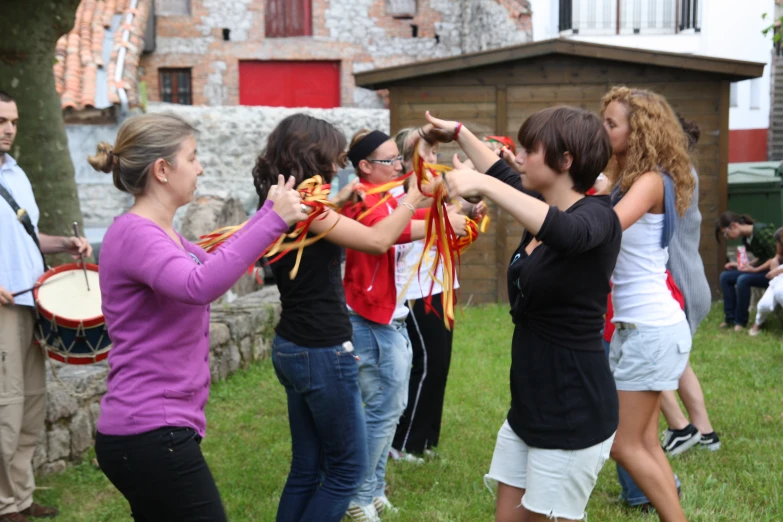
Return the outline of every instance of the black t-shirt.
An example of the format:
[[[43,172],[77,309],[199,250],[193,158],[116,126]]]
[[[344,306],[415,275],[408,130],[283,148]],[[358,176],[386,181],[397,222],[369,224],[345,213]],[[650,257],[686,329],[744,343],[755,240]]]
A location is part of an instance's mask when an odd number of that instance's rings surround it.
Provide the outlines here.
[[[286,340],[301,346],[315,348],[336,346],[352,339],[352,329],[345,301],[341,270],[341,247],[322,239],[304,249],[298,272],[294,280],[290,280],[289,273],[295,264],[297,251],[292,251],[271,265],[281,297],[281,316],[275,332]]]
[[[552,206],[537,236],[541,243],[528,257],[524,249],[534,237],[526,232],[508,268],[508,288],[515,328],[512,344],[511,391],[512,400],[508,418],[511,428],[530,446],[549,449],[583,449],[604,441],[617,429],[619,404],[615,385],[601,341],[610,280],[620,248],[622,229],[607,197],[590,197],[582,198],[564,212]],[[487,172],[516,188],[522,189],[517,175],[500,160]]]

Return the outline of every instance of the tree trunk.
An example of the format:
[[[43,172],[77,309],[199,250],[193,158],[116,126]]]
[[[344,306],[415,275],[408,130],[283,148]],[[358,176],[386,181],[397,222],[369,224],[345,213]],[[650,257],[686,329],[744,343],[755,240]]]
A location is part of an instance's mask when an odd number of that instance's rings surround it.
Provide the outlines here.
[[[75,180],[75,173],[69,152],[59,97],[56,91],[53,70],[56,42],[59,37],[72,29],[79,0],[0,0],[0,34],[4,35],[0,42],[0,88],[15,97],[19,113],[18,133],[11,153],[30,179],[40,211],[39,229],[43,233],[53,235],[72,235],[72,222],[83,223]]]

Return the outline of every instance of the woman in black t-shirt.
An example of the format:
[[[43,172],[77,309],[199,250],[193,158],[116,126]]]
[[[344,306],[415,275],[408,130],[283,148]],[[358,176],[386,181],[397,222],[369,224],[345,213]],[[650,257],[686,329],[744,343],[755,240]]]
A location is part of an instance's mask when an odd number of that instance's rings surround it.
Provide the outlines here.
[[[618,396],[600,338],[612,273],[620,247],[622,228],[606,197],[584,197],[610,159],[612,146],[598,116],[581,109],[561,107],[539,111],[523,123],[518,136],[522,149],[516,158],[521,174],[512,170],[461,124],[426,116],[434,128],[428,134],[439,141],[456,141],[483,175],[466,170],[455,157],[456,170],[443,177],[450,196],[482,196],[493,201],[527,229],[508,269],[508,286],[515,328],[512,341],[511,406],[507,420],[500,430],[490,470],[485,479],[499,482],[496,520],[583,520],[586,506],[598,474],[609,453],[618,423]],[[509,191],[506,184],[518,189]]]
[[[272,347],[272,360],[278,378],[286,390],[292,442],[292,458],[291,469],[278,507],[277,522],[315,521],[336,522],[341,520],[367,471],[367,437],[358,378],[358,367],[351,341],[352,329],[345,300],[341,271],[341,247],[378,255],[387,251],[406,229],[413,215],[412,210],[424,199],[413,182],[401,205],[370,228],[330,210],[311,224],[310,233],[314,235],[326,233],[325,238],[304,249],[296,277],[292,280],[288,274],[296,261],[296,252],[291,252],[271,266],[280,292],[282,310]],[[328,122],[302,114],[295,114],[283,120],[269,136],[266,148],[258,157],[253,173],[256,190],[262,205],[274,180],[281,172],[295,177],[297,183],[319,174],[329,183],[345,157],[346,140],[343,134]]]

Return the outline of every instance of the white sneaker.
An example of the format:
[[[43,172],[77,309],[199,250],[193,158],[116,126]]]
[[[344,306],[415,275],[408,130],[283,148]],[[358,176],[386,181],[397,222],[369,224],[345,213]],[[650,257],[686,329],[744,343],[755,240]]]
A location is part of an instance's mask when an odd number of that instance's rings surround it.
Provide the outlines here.
[[[391,448],[389,454],[390,458],[395,461],[407,462],[417,464],[424,464],[424,459],[408,453],[402,452],[393,448]]]
[[[374,502],[365,506],[360,505],[352,500],[349,504],[346,514],[352,521],[361,522],[380,522]]]
[[[377,513],[379,514],[397,513],[398,509],[393,506],[387,497],[385,495],[374,498],[373,503]]]

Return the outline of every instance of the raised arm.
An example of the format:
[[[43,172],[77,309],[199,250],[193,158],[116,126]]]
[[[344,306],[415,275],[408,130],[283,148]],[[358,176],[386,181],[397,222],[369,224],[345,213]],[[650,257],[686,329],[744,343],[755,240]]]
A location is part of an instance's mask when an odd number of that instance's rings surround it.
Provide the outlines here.
[[[615,234],[621,234],[618,218],[607,201],[603,204],[594,199],[589,207],[583,206],[578,211],[571,213],[564,212],[555,207],[551,207],[536,237],[552,249],[565,256],[578,254],[592,249],[606,242]]]
[[[386,216],[375,214],[366,217],[361,222],[353,220],[351,216],[344,216],[331,211],[322,219],[314,221],[311,226],[313,233],[320,234],[328,231],[326,239],[340,246],[374,255],[382,254],[395,244],[406,243],[424,238],[426,233],[426,224],[424,220],[428,211],[415,208],[424,198],[414,182],[400,201],[396,209],[390,214]],[[465,235],[465,219],[454,212],[449,214],[449,219],[458,235]]]
[[[503,182],[492,177],[467,171],[456,170],[447,174],[446,179],[450,195],[472,196],[481,195],[493,201],[510,214],[531,233],[551,248],[565,255],[571,255],[586,251],[602,243],[615,230],[617,218],[609,207],[591,212],[567,213],[549,205],[538,199],[522,192],[508,190]]]
[[[453,170],[446,175],[446,183],[451,197],[459,196],[466,197],[482,196],[493,201],[500,207],[509,213],[529,231],[535,235],[541,229],[550,207],[545,203],[537,198],[520,191],[509,191],[506,183],[494,177],[468,170]]]
[[[136,280],[145,284],[165,297],[193,305],[202,305],[210,303],[225,293],[281,234],[285,233],[291,226],[306,217],[301,208],[301,196],[288,185],[293,185],[293,177],[285,187],[280,184],[261,209],[224,245],[198,265],[187,252],[178,247],[162,229],[150,221],[144,221],[135,226],[127,235],[125,242],[127,251],[136,255],[123,257],[123,268]]]
[[[531,191],[524,190],[519,172],[510,167],[506,161],[491,150],[466,127],[457,122],[435,118],[427,111],[426,116],[429,123],[422,128],[422,132],[434,139],[445,142],[455,141],[467,155],[475,170],[493,177],[514,188],[536,198],[540,199],[540,195]],[[455,154],[453,161],[455,169],[461,169],[465,167],[460,160],[459,156]],[[507,155],[511,153],[507,149],[503,149]]]
[[[447,142],[456,141],[472,162],[476,170],[483,173],[487,172],[499,159],[498,155],[490,149],[466,127],[458,122],[439,119],[434,117],[427,111],[425,116],[431,128],[425,127],[426,134],[433,139],[443,142]]]
[[[644,214],[653,210],[662,210],[663,205],[664,189],[663,181],[660,175],[654,172],[647,172],[637,179],[628,191],[614,208],[624,231],[638,221]]]

